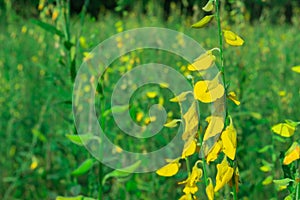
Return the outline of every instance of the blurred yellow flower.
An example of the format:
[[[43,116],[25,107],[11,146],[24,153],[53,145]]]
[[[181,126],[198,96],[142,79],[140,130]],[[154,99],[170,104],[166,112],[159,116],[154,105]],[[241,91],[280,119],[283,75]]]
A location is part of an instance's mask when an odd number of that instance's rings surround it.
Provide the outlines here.
[[[295,73],[300,73],[300,65],[298,66],[296,66],[292,67],[292,71],[297,72]]]
[[[232,46],[242,46],[244,42],[244,40],[236,34],[234,32],[227,30],[222,31],[224,32],[224,36],[225,40],[226,43]]]

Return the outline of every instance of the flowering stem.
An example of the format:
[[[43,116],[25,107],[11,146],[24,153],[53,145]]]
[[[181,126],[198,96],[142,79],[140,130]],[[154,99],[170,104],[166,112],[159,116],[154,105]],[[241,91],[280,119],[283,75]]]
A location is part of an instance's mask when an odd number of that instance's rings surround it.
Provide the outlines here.
[[[203,162],[203,173],[205,181],[205,185],[207,188],[208,184],[208,178],[206,168],[206,161],[204,156],[203,160],[202,164]]]

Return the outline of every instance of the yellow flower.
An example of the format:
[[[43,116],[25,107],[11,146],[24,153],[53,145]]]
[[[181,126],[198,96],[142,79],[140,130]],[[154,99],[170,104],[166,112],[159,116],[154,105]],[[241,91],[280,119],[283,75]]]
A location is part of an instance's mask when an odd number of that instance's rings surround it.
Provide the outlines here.
[[[179,200],[196,200],[197,198],[191,194],[185,194],[181,197],[180,198]]]
[[[205,120],[209,123],[207,128],[205,132],[205,134],[203,140],[205,141],[212,137],[216,136],[217,134],[221,133],[224,127],[224,121],[223,117],[217,116],[211,116],[209,117]]]
[[[214,62],[216,59],[214,55],[212,54],[212,50],[208,51],[198,57],[193,64],[187,66],[188,70],[193,71],[201,70],[205,70],[212,66]]]
[[[219,140],[213,147],[209,153],[208,154],[206,158],[206,162],[209,163],[217,159],[218,155],[222,149],[223,145],[221,140]]]
[[[297,72],[295,73],[300,73],[300,65],[298,66],[296,66],[292,67],[292,71]]]
[[[194,92],[195,98],[199,100],[204,103],[210,103],[215,101],[220,98],[224,95],[224,87],[221,83],[219,79],[220,73],[212,80],[210,81],[199,81],[195,84],[194,88]]]
[[[186,91],[188,92],[183,92],[177,96],[169,100],[172,102],[181,102],[186,100],[186,96],[191,93],[193,92],[190,91]]]
[[[192,172],[186,180],[178,183],[179,184],[186,184],[184,189],[183,190],[184,193],[187,194],[194,194],[198,191],[198,187],[197,187],[196,183],[200,181],[201,178],[203,173],[202,174],[202,169],[198,167],[198,163],[202,161],[199,161],[201,160],[197,161],[193,167]]]
[[[54,10],[52,14],[52,19],[54,22],[57,18],[59,14],[58,10]]]
[[[236,95],[235,92],[229,92],[228,97],[229,99],[233,101],[236,105],[240,105],[240,101],[238,100]]]
[[[211,178],[207,179],[209,180],[209,183],[207,187],[206,188],[206,192],[208,199],[209,200],[214,200],[214,189]]]
[[[226,157],[224,157],[223,161],[219,164],[217,164],[217,172],[216,181],[216,185],[214,189],[215,193],[216,192],[221,189],[224,185],[230,181],[233,175],[234,171],[234,169],[233,168],[229,166],[229,164],[226,159]]]
[[[277,124],[272,127],[272,131],[275,133],[280,135],[284,137],[289,137],[293,136],[296,129],[295,127],[290,125],[291,124],[285,123],[281,123]]]
[[[296,142],[294,142],[288,150],[285,155],[283,162],[284,165],[288,165],[294,161],[300,159],[300,145]]]
[[[172,128],[176,127],[178,122],[179,122],[183,121],[179,119],[173,119],[173,120],[163,125],[166,127],[171,128]]]
[[[235,158],[237,142],[237,134],[235,129],[233,125],[231,117],[230,118],[230,122],[229,126],[227,126],[225,130],[222,132],[221,137],[223,144],[223,151],[225,154],[227,156],[232,160],[236,159]]]
[[[222,31],[224,32],[224,36],[225,40],[226,43],[232,46],[242,46],[244,42],[244,40],[238,36],[238,35],[233,32],[228,30],[227,30]]]
[[[169,177],[175,175],[179,170],[181,163],[180,165],[179,159],[176,159],[172,161],[166,165],[156,171],[157,174],[161,176]]]
[[[197,145],[197,141],[195,139],[191,138],[190,140],[186,142],[183,149],[182,156],[183,159],[189,156],[194,154],[196,150]]]

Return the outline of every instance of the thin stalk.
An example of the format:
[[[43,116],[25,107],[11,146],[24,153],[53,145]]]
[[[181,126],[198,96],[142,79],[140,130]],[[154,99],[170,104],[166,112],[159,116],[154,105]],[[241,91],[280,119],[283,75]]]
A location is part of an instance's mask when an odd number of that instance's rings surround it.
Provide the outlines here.
[[[206,167],[206,161],[204,157],[203,159],[203,163],[202,161],[203,169],[203,174],[205,181],[204,180],[205,184],[206,188],[208,185],[208,179]]]
[[[189,160],[187,157],[185,158],[187,170],[188,172],[188,176],[192,175],[191,174],[191,170]]]

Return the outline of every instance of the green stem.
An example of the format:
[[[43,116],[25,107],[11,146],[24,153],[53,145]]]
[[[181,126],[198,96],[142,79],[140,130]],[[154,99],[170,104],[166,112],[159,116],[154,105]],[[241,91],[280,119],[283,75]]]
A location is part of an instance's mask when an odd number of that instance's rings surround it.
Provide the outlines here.
[[[220,14],[219,7],[219,0],[215,0],[216,12],[216,16],[218,28],[219,43],[220,49],[221,65],[221,71],[223,75],[223,80],[225,85],[225,78],[224,67],[224,63],[223,46],[223,38],[221,24]]]
[[[188,176],[192,175],[191,174],[191,170],[189,160],[187,157],[185,158],[187,170],[188,172]]]
[[[206,167],[206,161],[204,156],[202,164],[203,166],[203,174],[205,181],[204,180],[205,184],[206,188],[208,185],[208,179]]]

